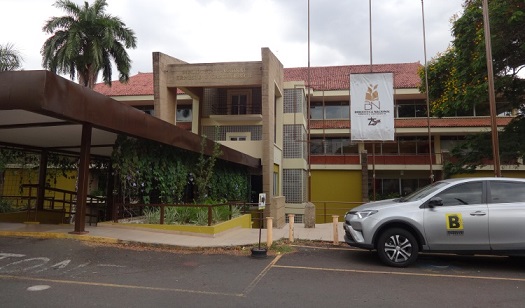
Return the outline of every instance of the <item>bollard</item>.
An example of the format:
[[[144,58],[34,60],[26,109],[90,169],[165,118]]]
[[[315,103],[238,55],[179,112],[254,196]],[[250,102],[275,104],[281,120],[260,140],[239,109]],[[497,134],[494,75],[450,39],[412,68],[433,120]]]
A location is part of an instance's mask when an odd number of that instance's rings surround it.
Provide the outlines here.
[[[338,227],[338,215],[332,215],[333,221],[333,244],[335,245],[339,245]]]
[[[269,248],[272,246],[273,242],[273,217],[268,217],[266,218],[267,222],[267,247]]]
[[[289,240],[290,242],[294,242],[294,214],[288,214],[289,222]]]

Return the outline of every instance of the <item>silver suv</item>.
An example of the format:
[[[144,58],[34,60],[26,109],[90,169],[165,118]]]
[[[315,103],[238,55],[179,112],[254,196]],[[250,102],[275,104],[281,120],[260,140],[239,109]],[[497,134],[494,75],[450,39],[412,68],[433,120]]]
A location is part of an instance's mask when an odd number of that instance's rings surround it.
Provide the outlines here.
[[[405,267],[416,261],[419,251],[448,252],[465,254],[486,253],[504,255],[525,254],[525,179],[501,178],[463,178],[438,181],[415,192],[406,197],[367,203],[357,207],[346,213],[344,225],[345,241],[351,246],[377,251],[380,260],[387,265],[397,267]]]

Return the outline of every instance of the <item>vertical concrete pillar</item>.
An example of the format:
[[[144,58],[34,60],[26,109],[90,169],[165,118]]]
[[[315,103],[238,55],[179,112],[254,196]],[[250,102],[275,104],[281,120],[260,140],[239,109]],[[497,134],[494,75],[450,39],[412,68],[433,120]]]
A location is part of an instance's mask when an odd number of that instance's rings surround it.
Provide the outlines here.
[[[266,217],[267,222],[266,227],[267,225],[267,247],[269,248],[272,246],[273,242],[273,218],[271,217]]]
[[[304,222],[304,227],[307,228],[315,228],[316,217],[316,213],[315,204],[311,203],[313,202],[308,202],[305,207]]]
[[[289,240],[290,242],[294,242],[294,214],[288,214],[289,220]]]
[[[339,245],[338,226],[338,215],[333,215],[333,244],[335,245]]]

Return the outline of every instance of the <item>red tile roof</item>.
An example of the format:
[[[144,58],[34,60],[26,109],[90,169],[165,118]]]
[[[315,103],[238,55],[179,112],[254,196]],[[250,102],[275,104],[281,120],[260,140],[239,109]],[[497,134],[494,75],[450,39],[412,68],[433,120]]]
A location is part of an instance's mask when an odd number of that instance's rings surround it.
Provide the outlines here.
[[[319,90],[349,90],[349,75],[357,73],[370,73],[370,65],[349,65],[347,66],[336,66],[310,67],[310,82],[314,89]],[[108,96],[126,96],[153,95],[153,73],[140,73],[130,77],[128,83],[124,84],[117,81],[113,82],[111,87],[101,83],[96,84],[94,90]],[[421,82],[417,72],[420,66],[419,62],[413,63],[385,64],[379,64],[373,65],[373,72],[390,72],[394,73],[394,88],[417,88]],[[307,84],[308,78],[308,67],[300,67],[298,68],[284,68],[284,81],[303,81]],[[179,90],[179,93],[184,93]]]
[[[370,65],[351,65],[347,66],[310,67],[310,83],[315,90],[349,90],[349,79],[350,74],[366,73],[370,73]],[[419,86],[420,80],[418,70],[421,65],[418,61],[413,63],[385,64],[379,64],[373,65],[373,72],[378,73],[385,73],[390,72],[394,73],[394,88],[415,88]],[[308,81],[308,68],[304,67],[298,68],[284,68],[284,77],[285,81]]]
[[[154,92],[153,87],[153,73],[137,73],[139,74],[130,77],[128,83],[122,83],[118,81],[113,81],[111,87],[103,83],[99,83],[95,85],[94,90],[105,95],[110,96],[134,96],[149,95],[153,95]]]
[[[430,124],[432,128],[445,127],[490,127],[490,117],[462,117],[458,118],[430,118]],[[310,120],[310,129],[346,129],[350,128],[350,120]],[[395,119],[395,128],[423,128],[427,127],[427,118],[404,118],[402,119]],[[505,126],[511,121],[512,117],[498,117],[496,121],[498,126]]]

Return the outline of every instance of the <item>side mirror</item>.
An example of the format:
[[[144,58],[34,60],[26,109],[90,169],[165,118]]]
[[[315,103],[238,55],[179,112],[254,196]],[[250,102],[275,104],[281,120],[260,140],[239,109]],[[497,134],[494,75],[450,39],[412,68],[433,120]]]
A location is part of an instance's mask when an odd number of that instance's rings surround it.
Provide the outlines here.
[[[439,197],[434,197],[429,200],[428,205],[429,208],[433,208],[437,206],[442,206],[443,204],[443,202],[441,198]]]

